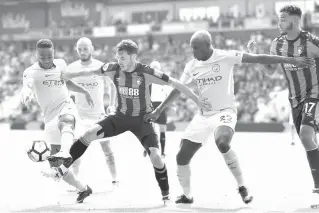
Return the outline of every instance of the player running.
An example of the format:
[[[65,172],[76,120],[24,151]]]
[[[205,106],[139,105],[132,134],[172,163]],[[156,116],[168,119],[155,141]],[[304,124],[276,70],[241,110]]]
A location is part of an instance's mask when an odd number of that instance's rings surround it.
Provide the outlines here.
[[[115,136],[130,130],[136,136],[147,151],[149,155],[155,171],[155,176],[162,193],[164,204],[169,198],[169,188],[167,171],[166,166],[161,157],[158,143],[158,139],[152,124],[143,121],[143,115],[152,111],[152,104],[150,98],[149,86],[153,83],[165,85],[170,85],[180,90],[193,100],[201,107],[208,110],[211,106],[205,101],[201,101],[198,96],[177,80],[166,75],[162,72],[140,63],[136,61],[138,50],[138,46],[132,40],[123,40],[117,46],[117,63],[109,63],[90,71],[81,71],[77,73],[63,73],[63,78],[69,79],[74,77],[95,75],[108,76],[113,80],[117,90],[117,107],[116,114],[110,115],[93,126],[83,134],[83,136],[73,144],[70,150],[70,154],[72,157],[60,155],[52,156],[50,160],[64,159],[64,164],[57,168],[51,170],[50,176],[54,178],[58,176],[63,177],[67,172],[72,162],[82,156],[92,141],[99,139]]]
[[[93,99],[94,103],[94,107],[92,108],[88,105],[83,95],[79,93],[74,94],[75,103],[79,113],[81,119],[78,123],[76,128],[76,132],[78,137],[95,123],[102,119],[106,116],[104,105],[104,92],[105,86],[104,82],[106,82],[109,90],[110,102],[107,112],[111,112],[115,108],[116,90],[114,85],[110,78],[107,77],[95,76],[74,78],[73,81],[84,87],[88,91],[89,91]],[[92,53],[94,49],[92,42],[89,38],[84,37],[77,40],[77,52],[80,59],[70,64],[67,69],[68,72],[76,72],[80,70],[96,68],[96,67],[100,67],[104,64],[101,61],[97,60],[92,57]],[[104,139],[99,142],[104,153],[108,167],[112,177],[112,182],[113,186],[117,186],[118,184],[116,168],[114,156],[110,144],[109,140]],[[80,162],[80,158],[73,164],[72,168],[75,174],[78,175]]]
[[[156,84],[152,84],[151,87],[151,98],[152,104],[154,109],[160,105],[162,101],[166,98],[171,90],[171,88],[170,87]],[[154,123],[158,124],[160,135],[161,154],[162,158],[165,158],[165,150],[166,136],[167,120],[167,116],[165,110]],[[150,65],[150,67],[156,69],[161,70],[161,66],[159,62],[157,61],[153,61]],[[145,149],[144,154],[145,157],[147,155],[147,151]]]
[[[177,198],[176,203],[193,203],[193,197],[191,191],[191,182],[190,177],[191,175],[190,162],[195,154],[212,133],[214,135],[215,143],[222,154],[227,165],[237,182],[239,192],[244,203],[248,204],[254,199],[248,192],[236,153],[230,146],[231,140],[234,134],[237,118],[237,114],[234,91],[233,68],[235,64],[248,63],[258,63],[267,64],[284,62],[299,65],[314,65],[313,59],[292,58],[277,56],[248,54],[232,50],[230,51],[219,50],[212,47],[212,38],[208,31],[203,30],[199,30],[192,35],[190,42],[192,48],[194,59],[187,63],[181,78],[181,82],[188,84],[194,80],[197,84],[200,97],[208,99],[212,106],[212,111],[206,111],[200,107],[200,112],[196,115],[186,129],[181,142],[180,149],[177,155],[177,174],[180,184],[183,189],[183,194]],[[156,110],[145,116],[145,121],[156,120],[165,107],[178,97],[180,93],[174,89],[171,93]]]
[[[38,62],[27,68],[23,74],[23,88],[21,92],[22,101],[27,107],[34,96],[44,113],[44,121],[45,125],[44,132],[45,141],[51,144],[51,154],[55,154],[61,150],[68,152],[74,140],[74,131],[77,115],[77,111],[75,106],[69,95],[69,90],[80,93],[84,96],[89,105],[93,107],[93,102],[91,97],[87,90],[70,80],[68,81],[61,80],[61,72],[65,71],[67,67],[65,61],[62,59],[54,59],[54,47],[52,41],[48,39],[40,39],[36,45],[36,54]],[[78,189],[79,193],[77,200],[78,203],[82,203],[84,199],[92,193],[91,188],[78,181],[72,172],[68,172],[63,178],[64,181]],[[51,167],[56,166],[57,165],[49,161]]]
[[[282,63],[281,68],[288,83],[289,95],[289,100],[291,105],[293,121],[297,132],[306,152],[308,161],[314,182],[313,197],[311,208],[319,208],[319,152],[318,145],[316,141],[316,131],[318,126],[319,110],[318,106],[319,94],[319,74],[316,67],[297,67],[289,63]],[[302,12],[299,7],[292,5],[288,5],[280,9],[278,26],[282,34],[271,42],[270,54],[291,57],[310,57],[317,58],[319,55],[319,38],[308,32],[301,29],[301,20]],[[266,66],[264,71],[270,75],[272,75],[280,66]],[[248,45],[249,51],[257,53],[257,43],[251,40]]]

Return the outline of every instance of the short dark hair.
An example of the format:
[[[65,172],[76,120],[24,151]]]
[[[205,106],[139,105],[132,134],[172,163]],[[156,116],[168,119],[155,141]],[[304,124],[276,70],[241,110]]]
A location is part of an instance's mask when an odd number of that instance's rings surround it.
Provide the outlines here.
[[[127,39],[129,40],[123,40],[119,43],[118,43],[116,47],[118,52],[120,51],[124,51],[128,54],[130,55],[133,54],[137,54],[138,52],[138,46],[134,41]]]
[[[299,7],[295,5],[287,5],[280,9],[280,12],[282,12],[286,13],[290,15],[295,15],[299,17],[303,16],[302,15],[302,12],[300,8],[301,7]]]
[[[49,39],[40,39],[36,44],[36,48],[52,48],[54,47],[53,42]]]

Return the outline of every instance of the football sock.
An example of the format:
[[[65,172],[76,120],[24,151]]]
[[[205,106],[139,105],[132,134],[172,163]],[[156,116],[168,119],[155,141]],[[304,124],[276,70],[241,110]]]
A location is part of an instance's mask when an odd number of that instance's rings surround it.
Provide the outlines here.
[[[162,192],[162,195],[165,196],[169,194],[169,189],[168,176],[167,171],[165,163],[163,168],[155,168],[154,166],[155,176],[157,181]]]
[[[311,169],[312,175],[314,182],[314,188],[319,188],[319,149],[317,148],[315,149],[310,151],[306,151],[307,155],[308,162]]]
[[[83,144],[79,138],[77,141],[73,143],[70,149],[70,154],[72,158],[72,162],[65,162],[64,165],[67,169],[68,168],[72,165],[72,163],[82,156],[88,147],[88,145],[87,147],[84,143]]]
[[[191,171],[189,163],[188,165],[180,166],[179,164],[177,167],[177,173],[178,179],[183,190],[183,193],[186,197],[191,198],[192,198],[191,189],[190,181],[191,177]]]
[[[234,151],[230,148],[227,153],[222,153],[222,154],[227,165],[230,170],[235,178],[237,182],[239,188],[240,187],[244,185],[244,182],[241,169],[236,155]]]
[[[73,173],[70,171],[68,172],[63,176],[63,180],[74,187],[80,191],[81,191],[81,192],[86,190],[86,186],[82,184],[79,180],[77,180]]]
[[[160,137],[161,151],[163,155],[165,152],[165,146],[166,140],[166,136],[165,132],[161,132],[160,135]]]
[[[61,151],[64,152],[69,152],[70,148],[72,145],[74,141],[74,134],[72,129],[68,127],[64,127],[61,131]]]

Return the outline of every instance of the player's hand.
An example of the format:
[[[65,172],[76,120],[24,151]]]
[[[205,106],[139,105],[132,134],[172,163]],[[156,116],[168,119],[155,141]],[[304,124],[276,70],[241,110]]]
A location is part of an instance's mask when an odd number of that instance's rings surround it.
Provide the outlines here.
[[[106,112],[107,110],[107,114],[115,114],[116,110],[116,107],[114,105],[110,105],[108,106]]]
[[[256,41],[252,40],[250,40],[247,45],[247,50],[248,48],[249,53],[258,54],[258,45]]]
[[[212,106],[208,99],[209,98],[199,98],[198,102],[197,104],[199,108],[205,111],[211,111]]]
[[[94,103],[91,95],[88,91],[87,93],[86,91],[85,96],[87,102],[90,106],[92,109],[94,107]]]
[[[70,80],[72,78],[71,73],[66,71],[62,71],[61,74],[61,79],[62,79],[66,81]]]
[[[156,121],[160,115],[161,114],[160,111],[155,109],[154,111],[145,115],[144,116],[144,122],[148,123]]]
[[[302,57],[294,57],[289,60],[291,60],[291,64],[293,64],[297,66],[298,67],[315,67],[316,65],[315,59],[314,58]]]

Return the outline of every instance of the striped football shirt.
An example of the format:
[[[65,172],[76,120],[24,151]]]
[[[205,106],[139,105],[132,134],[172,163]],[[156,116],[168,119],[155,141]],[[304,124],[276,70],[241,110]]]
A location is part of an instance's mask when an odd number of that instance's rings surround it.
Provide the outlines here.
[[[319,99],[319,79],[318,66],[312,67],[301,68],[291,64],[281,64],[281,66],[288,84],[289,94],[289,100],[292,106],[295,107],[302,102],[307,98],[312,98]],[[288,40],[284,35],[278,37],[273,40],[271,45],[270,54],[291,57],[306,57],[317,58],[319,55],[319,38],[306,31],[301,31],[299,35],[296,39],[292,40]]]
[[[152,111],[153,109],[151,100],[150,87],[151,83],[162,85],[167,85],[169,81],[169,76],[158,70],[149,67],[149,66],[139,63],[136,64],[136,69],[132,72],[127,72],[121,71],[118,63],[105,63],[101,68],[102,74],[109,76],[113,81],[116,88],[117,94],[117,111],[125,115],[132,116],[138,116],[143,115]]]

